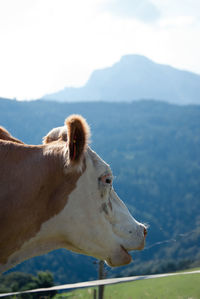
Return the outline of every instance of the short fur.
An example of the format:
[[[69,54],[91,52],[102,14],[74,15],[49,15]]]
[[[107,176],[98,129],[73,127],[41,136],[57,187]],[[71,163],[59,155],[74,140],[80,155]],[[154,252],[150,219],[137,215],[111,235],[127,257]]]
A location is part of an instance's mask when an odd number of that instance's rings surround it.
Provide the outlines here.
[[[0,139],[3,140],[11,141],[17,143],[23,144],[23,142],[12,136],[5,128],[1,127],[0,128]]]
[[[69,145],[69,157],[71,161],[78,162],[81,158],[83,151],[84,153],[88,145],[90,134],[90,130],[88,125],[86,121],[82,116],[78,115],[72,115],[66,119],[65,123],[67,127],[67,133]]]
[[[127,208],[118,197],[111,185],[112,173],[110,168],[88,145],[90,131],[86,122],[81,116],[73,115],[65,120],[66,125],[52,130],[46,135],[50,138],[42,145],[27,145],[14,138],[5,130],[1,128],[0,152],[0,273],[29,258],[46,253],[55,249],[65,248],[75,252],[92,256],[101,260],[105,260],[111,266],[121,266],[131,262],[131,256],[127,251],[144,249],[146,230],[145,226],[135,220],[130,214]]]
[[[59,213],[67,203],[69,195],[76,188],[76,184],[85,169],[81,168],[82,172],[72,171],[69,173],[63,172],[63,157],[65,153],[67,143],[57,142],[37,146],[27,145],[13,137],[4,129],[0,127],[0,163],[1,167],[0,176],[0,226],[3,230],[0,236],[0,264],[6,264],[10,256],[20,249],[24,243],[35,236],[40,231],[42,224]]]
[[[45,144],[60,140],[66,141],[67,143],[67,127],[65,126],[61,127],[58,127],[53,129],[44,137],[43,138],[43,144]]]

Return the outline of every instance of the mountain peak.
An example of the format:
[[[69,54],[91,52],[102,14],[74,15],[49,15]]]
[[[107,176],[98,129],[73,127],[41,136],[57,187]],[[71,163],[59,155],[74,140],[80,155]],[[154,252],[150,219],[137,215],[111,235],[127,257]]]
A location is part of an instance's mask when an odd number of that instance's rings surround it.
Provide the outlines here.
[[[151,62],[153,63],[150,59],[142,55],[136,54],[125,54],[127,55],[122,56],[119,62],[120,63],[127,63],[127,62],[129,63],[134,62],[132,63],[139,62],[147,62],[145,63]]]
[[[176,104],[199,104],[200,92],[200,75],[194,74],[193,73],[179,70],[166,65],[158,64],[144,56],[128,54],[124,56],[116,63],[110,67],[103,69],[94,71],[85,86],[78,88],[65,88],[63,91],[43,97],[46,99],[61,101],[101,101],[120,102],[144,99],[152,99],[164,101]]]

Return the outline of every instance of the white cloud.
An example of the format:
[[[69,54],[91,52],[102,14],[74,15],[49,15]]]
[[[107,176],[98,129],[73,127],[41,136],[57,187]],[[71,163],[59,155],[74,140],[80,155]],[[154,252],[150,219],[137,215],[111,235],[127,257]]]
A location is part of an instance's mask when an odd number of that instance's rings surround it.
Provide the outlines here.
[[[184,16],[192,16],[199,17],[200,15],[200,1],[198,0],[169,0],[165,1],[161,0],[151,0],[151,2],[155,5],[162,15],[162,17]]]
[[[102,8],[103,6],[106,11],[108,11],[114,15],[124,18],[133,18],[141,20],[145,22],[150,22],[155,21],[158,17],[159,19],[159,12],[155,5],[150,1],[148,0],[122,0],[124,1],[118,0],[111,0],[102,4]]]
[[[122,55],[129,53],[136,53],[145,55],[159,62],[170,64],[180,68],[190,69],[200,73],[200,63],[199,59],[200,45],[199,41],[200,25],[198,18],[198,1],[176,1],[150,0],[160,13],[160,17],[149,23],[143,22],[142,18],[128,17],[117,15],[110,10],[101,10],[107,6],[109,0],[0,0],[0,40],[1,44],[0,51],[0,96],[24,98],[35,98],[71,85],[80,85],[84,84],[94,69],[108,66],[119,60]],[[192,7],[188,8],[189,2]]]
[[[161,19],[159,23],[161,27],[168,27],[166,26],[173,27],[183,27],[192,25],[196,23],[196,18],[193,16],[177,16],[179,17],[175,17],[165,18]]]

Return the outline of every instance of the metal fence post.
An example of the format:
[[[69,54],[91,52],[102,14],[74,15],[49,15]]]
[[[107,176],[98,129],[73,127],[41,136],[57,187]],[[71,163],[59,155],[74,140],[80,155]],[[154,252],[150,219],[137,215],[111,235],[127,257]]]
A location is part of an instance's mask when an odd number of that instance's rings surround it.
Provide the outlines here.
[[[104,261],[99,261],[99,279],[103,279],[105,278],[104,275]],[[98,288],[98,299],[103,299],[104,295],[104,285],[100,285]]]
[[[95,288],[93,291],[93,299],[97,299],[96,294],[97,296],[97,292]]]

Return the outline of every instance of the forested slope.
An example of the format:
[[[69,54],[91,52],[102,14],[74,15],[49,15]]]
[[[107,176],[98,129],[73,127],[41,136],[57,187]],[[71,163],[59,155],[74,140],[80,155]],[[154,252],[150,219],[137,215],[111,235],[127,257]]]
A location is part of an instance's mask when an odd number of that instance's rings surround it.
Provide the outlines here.
[[[110,164],[115,177],[114,186],[119,195],[129,207],[135,218],[150,225],[147,241],[147,250],[133,254],[135,262],[129,266],[116,271],[107,270],[110,275],[114,275],[120,271],[131,274],[135,271],[141,272],[153,270],[153,264],[156,271],[161,271],[161,263],[164,268],[168,268],[170,263],[174,265],[197,262],[200,258],[199,252],[200,242],[200,126],[200,106],[177,106],[154,101],[144,101],[128,103],[59,103],[39,101],[33,102],[20,102],[0,99],[0,124],[6,128],[15,136],[27,143],[36,144],[41,143],[42,137],[52,128],[63,124],[66,117],[72,113],[79,113],[83,115],[91,126],[92,134],[92,142],[91,147],[105,160]],[[17,270],[25,270],[29,272],[35,272],[39,270],[49,270],[54,272],[56,282],[82,281],[96,276],[96,267],[93,263],[94,259],[68,253],[62,250],[25,262]],[[166,240],[170,241],[155,245],[156,242],[161,242]]]

